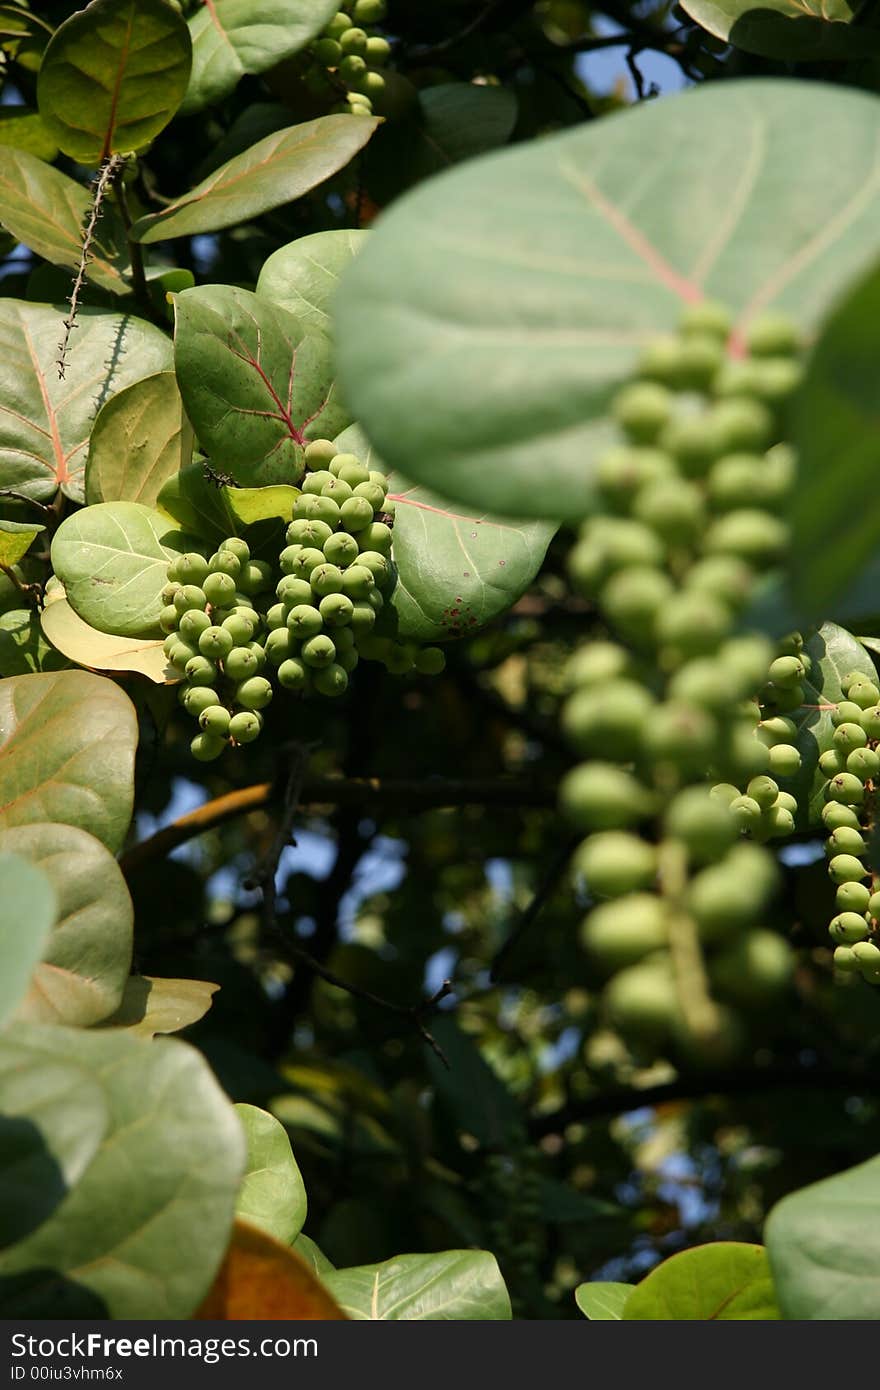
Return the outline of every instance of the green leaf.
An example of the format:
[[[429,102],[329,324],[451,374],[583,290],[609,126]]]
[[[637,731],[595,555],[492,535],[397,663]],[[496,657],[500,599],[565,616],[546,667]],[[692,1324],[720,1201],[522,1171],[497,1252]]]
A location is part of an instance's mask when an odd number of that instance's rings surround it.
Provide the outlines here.
[[[42,1226],[0,1256],[0,1287],[4,1287],[4,1311],[11,1317],[186,1319],[199,1304],[223,1256],[231,1227],[236,1193],[244,1164],[244,1141],[236,1115],[200,1054],[178,1041],[149,1042],[112,1032],[92,1032],[26,1025],[0,1040],[3,1113],[36,1127],[49,1154],[56,1153],[57,1116],[40,1107],[40,1091],[25,1095],[14,1082],[17,1068],[27,1068],[37,1077],[50,1074],[59,1064],[76,1071],[100,1091],[106,1110],[106,1130],[88,1166]],[[86,1111],[80,1127],[90,1133],[94,1120]]]
[[[12,108],[6,107],[0,113],[0,145],[12,147],[18,151],[25,152],[41,160],[53,161],[59,153],[58,146],[50,134],[37,111],[23,108]]]
[[[146,1038],[179,1031],[199,1021],[210,1009],[213,996],[220,987],[214,983],[197,980],[161,978],[133,975],[126,983],[121,1003],[117,1011],[102,1020],[100,1027],[105,1029],[124,1030],[129,1034]]]
[[[880,1289],[880,1158],[876,1158],[788,1195],[772,1209],[765,1227],[765,1239],[783,1318],[795,1320],[876,1320]]]
[[[301,1232],[293,1244],[292,1248],[315,1272],[322,1279],[328,1274],[335,1272],[335,1268],[311,1238]]]
[[[578,1308],[589,1320],[622,1320],[624,1313],[624,1308],[633,1289],[633,1285],[622,1283],[596,1281],[583,1283],[575,1291],[575,1297]]]
[[[235,533],[236,523],[228,501],[229,488],[215,486],[208,478],[202,460],[184,466],[179,473],[169,478],[160,491],[157,500],[158,510],[180,525],[184,530],[203,538],[207,543],[216,546],[223,539]]]
[[[801,755],[801,766],[794,778],[780,778],[780,786],[795,796],[798,802],[798,820],[802,829],[821,824],[821,810],[824,804],[824,787],[827,780],[818,767],[819,756],[833,746],[834,727],[831,717],[834,707],[845,698],[840,679],[856,669],[874,681],[877,671],[861,643],[849,632],[833,623],[826,623],[807,639],[805,650],[813,662],[809,675],[802,683],[804,690],[804,705],[790,716],[799,728],[796,743]]]
[[[297,498],[300,494],[300,489],[285,484],[256,488],[225,488],[224,492],[230,509],[235,518],[245,527],[260,521],[278,518],[288,523],[292,520],[293,509]]]
[[[396,584],[387,602],[400,639],[424,642],[443,641],[473,633],[500,616],[521,596],[539,572],[556,525],[539,521],[511,521],[471,511],[407,480],[398,473],[391,473],[389,497],[395,504],[393,555],[397,571]],[[357,454],[373,468],[385,469],[356,425],[335,441],[343,448]]]
[[[143,675],[156,684],[167,684],[167,663],[161,639],[121,637],[99,631],[80,618],[64,597],[63,587],[59,584],[57,592],[45,606],[40,619],[43,634],[56,651],[75,664],[99,672],[133,673]]]
[[[509,515],[577,518],[590,508],[596,455],[610,437],[606,419],[612,393],[631,372],[646,341],[677,324],[682,307],[707,295],[730,303],[738,316],[731,347],[739,349],[745,324],[769,306],[790,314],[805,331],[815,326],[837,294],[880,249],[880,184],[874,174],[874,137],[880,106],[877,96],[787,79],[712,83],[468,163],[424,184],[387,212],[348,270],[335,302],[337,357],[344,396],[387,465],[449,497]]]
[[[511,1317],[509,1296],[494,1256],[484,1251],[450,1251],[445,1253],[402,1255],[380,1264],[351,1268],[324,1275],[323,1281],[349,1318],[357,1320],[506,1320]]]
[[[766,57],[792,61],[824,61],[865,56],[877,47],[878,34],[860,26],[850,30],[848,25],[861,5],[844,0],[774,0],[706,0],[682,0],[682,9],[710,33],[744,51]]]
[[[172,350],[170,340],[155,327],[129,315],[88,308],[80,308],[64,380],[59,380],[57,360],[67,309],[13,299],[0,299],[0,487],[10,487],[37,500],[52,500],[58,487],[74,501],[82,502],[89,435],[99,408],[117,391],[144,376],[170,367]]]
[[[52,567],[64,586],[70,607],[87,623],[102,632],[137,638],[159,636],[159,616],[163,606],[161,592],[167,580],[167,569],[176,552],[162,542],[169,532],[169,526],[162,513],[136,502],[112,502],[93,505],[69,516],[56,531],[51,548]]]
[[[258,1227],[286,1245],[293,1244],[301,1230],[307,1214],[307,1201],[305,1187],[285,1129],[271,1114],[251,1105],[238,1104],[235,1108],[244,1129],[248,1152],[246,1169],[236,1206],[236,1215]]]
[[[23,149],[0,148],[0,223],[20,241],[52,264],[74,270],[79,264],[85,222],[91,203],[91,194],[80,184]],[[114,207],[106,205],[100,221],[86,268],[88,278],[102,288],[119,295],[127,294],[130,288],[125,278],[128,260],[124,229]]]
[[[191,78],[182,110],[184,114],[195,112],[228,96],[244,74],[259,74],[297,53],[319,34],[338,8],[337,0],[211,0],[196,11],[189,22],[192,39],[193,61]]]
[[[365,243],[369,233],[358,230],[335,230],[316,233],[303,237],[282,247],[266,260],[261,270],[256,289],[258,295],[293,314],[307,330],[331,333],[330,305],[342,272]]]
[[[216,467],[227,471],[244,487],[297,482],[302,470],[302,446],[307,439],[338,434],[352,418],[337,400],[329,342],[324,335],[306,334],[297,319],[249,291],[226,285],[196,287],[176,297],[175,359],[178,382],[186,410],[201,446]]]
[[[772,1320],[780,1318],[766,1251],[762,1246],[728,1241],[719,1241],[680,1252],[664,1261],[632,1290],[622,1311],[622,1320]]]
[[[93,835],[68,824],[36,823],[4,830],[4,843],[10,851],[26,859],[43,871],[53,888],[58,910],[52,932],[16,1018],[22,1021],[87,1027],[105,1018],[119,1006],[131,965],[133,912],[127,887],[114,857]]]
[[[241,155],[226,163],[184,196],[157,213],[140,218],[132,228],[134,239],[147,243],[219,229],[241,223],[302,196],[345,167],[366,144],[379,123],[375,118],[338,114],[323,117],[270,134]]]
[[[4,851],[0,858],[0,881],[4,885],[0,900],[0,1026],[18,1009],[28,991],[32,976],[41,959],[56,919],[57,905],[53,886],[46,874],[15,851],[11,834],[4,835]],[[2,1207],[0,1207],[0,1230],[2,1230]]]
[[[26,554],[37,535],[45,530],[44,526],[38,524],[13,522],[0,519],[0,566],[11,567],[16,565]]]
[[[193,441],[191,428],[183,412],[183,407],[174,372],[161,372],[141,379],[115,394],[100,410],[91,435],[85,479],[85,496],[88,503],[131,501],[154,507],[163,484],[191,461]]]
[[[370,150],[368,180],[371,193],[382,205],[390,202],[405,188],[422,181],[456,164],[503,145],[509,140],[517,120],[517,101],[513,91],[507,87],[483,85],[466,82],[447,82],[428,87],[419,92],[417,104],[400,118],[385,125]]]
[[[76,826],[93,834],[115,854],[122,846],[132,813],[134,756],[137,739],[137,718],[129,698],[111,681],[83,671],[26,675],[0,681],[0,831],[37,822],[55,821]]]
[[[868,566],[880,543],[880,501],[875,486],[880,456],[880,325],[880,266],[857,284],[835,309],[823,327],[792,409],[791,438],[798,451],[798,479],[788,508],[793,532],[789,563],[792,594],[803,617],[813,619],[829,611]],[[858,508],[853,508],[853,498],[861,499]]]
[[[27,4],[0,4],[0,40],[4,53],[29,72],[37,72],[46,46],[53,31],[53,24],[31,12]]]
[[[145,150],[176,113],[186,91],[191,69],[191,42],[188,28],[178,10],[164,0],[96,0],[64,22],[55,32],[44,53],[38,77],[37,94],[40,114],[62,151],[84,165],[97,165],[113,153]]]
[[[64,655],[55,650],[44,637],[39,613],[31,608],[7,610],[0,615],[0,677],[22,676],[32,672],[62,670],[69,664]]]

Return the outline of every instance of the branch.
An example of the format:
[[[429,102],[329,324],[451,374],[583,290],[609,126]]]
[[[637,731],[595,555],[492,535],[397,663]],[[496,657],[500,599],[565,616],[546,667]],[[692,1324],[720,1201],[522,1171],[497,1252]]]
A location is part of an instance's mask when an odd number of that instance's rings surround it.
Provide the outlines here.
[[[517,778],[501,778],[485,781],[433,778],[418,780],[365,777],[306,777],[301,788],[299,807],[372,805],[389,809],[416,811],[467,806],[518,806],[550,807],[555,804],[555,787]],[[267,806],[277,798],[276,783],[261,783],[237,790],[212,800],[128,850],[119,865],[126,874],[235,817]]]
[[[43,608],[44,595],[43,586],[37,582],[29,583],[20,579],[15,573],[13,568],[4,564],[0,564],[0,570],[23,596],[30,606],[39,609]]]
[[[35,499],[24,493],[11,488],[0,488],[0,497],[22,502],[34,508],[43,514],[49,516],[54,515],[52,505],[43,503]]]
[[[681,1076],[674,1081],[644,1088],[634,1087],[611,1090],[571,1102],[548,1114],[536,1115],[529,1123],[529,1134],[536,1139],[552,1134],[561,1134],[568,1126],[596,1119],[610,1118],[646,1107],[654,1107],[673,1101],[701,1101],[714,1096],[723,1097],[757,1095],[778,1090],[837,1090],[850,1094],[876,1090],[876,1081],[864,1071],[841,1068],[810,1068],[781,1064],[775,1067],[701,1072],[697,1075]]]
[[[566,870],[573,854],[582,837],[578,836],[565,842],[561,847],[527,907],[521,912],[515,925],[493,959],[490,968],[490,981],[495,984],[505,979],[504,967],[515,948],[539,916],[544,906],[555,890],[559,880]]]
[[[59,379],[64,380],[65,376],[71,332],[78,326],[77,317],[79,298],[85,281],[87,268],[92,257],[92,247],[98,222],[102,214],[104,201],[110,187],[125,164],[124,156],[113,154],[103,164],[93,183],[93,198],[87,221],[83,230],[79,261],[70,297],[68,316],[63,322],[65,332],[58,346],[59,354],[57,361]]]

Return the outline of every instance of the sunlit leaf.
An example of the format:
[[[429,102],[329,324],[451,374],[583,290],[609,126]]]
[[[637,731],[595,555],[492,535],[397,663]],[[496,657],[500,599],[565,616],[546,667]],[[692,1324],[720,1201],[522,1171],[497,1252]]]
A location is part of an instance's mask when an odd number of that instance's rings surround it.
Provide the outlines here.
[[[193,441],[191,428],[185,416],[174,372],[160,372],[141,379],[112,396],[100,410],[91,434],[85,480],[86,502],[93,503],[126,500],[154,506],[164,483],[191,461]]]
[[[248,1147],[247,1165],[236,1208],[236,1215],[284,1243],[291,1246],[299,1235],[308,1211],[305,1187],[284,1126],[268,1112],[247,1104],[238,1104],[236,1109],[244,1129]]]
[[[130,1034],[147,1038],[179,1031],[200,1020],[211,1007],[212,998],[219,988],[216,984],[199,980],[160,978],[135,975],[126,981],[121,1003],[115,1013],[102,1020],[101,1027],[125,1031]]]

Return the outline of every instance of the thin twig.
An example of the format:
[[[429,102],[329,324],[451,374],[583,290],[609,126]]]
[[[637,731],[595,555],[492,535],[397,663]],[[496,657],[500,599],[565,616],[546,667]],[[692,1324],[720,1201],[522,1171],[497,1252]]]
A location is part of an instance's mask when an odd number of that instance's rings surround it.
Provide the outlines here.
[[[30,605],[38,609],[42,609],[44,602],[44,588],[39,582],[29,583],[20,579],[15,573],[13,567],[0,563],[0,570],[23,596]]]
[[[53,510],[51,504],[45,504],[35,499],[24,493],[11,488],[0,488],[0,498],[5,498],[27,504],[45,515],[53,515]]]
[[[102,214],[104,200],[110,185],[125,163],[125,157],[115,153],[109,157],[102,166],[93,184],[93,198],[83,233],[79,262],[70,297],[68,317],[63,321],[65,330],[63,338],[59,345],[59,355],[57,362],[59,378],[63,380],[65,376],[71,332],[77,327],[77,315],[79,299],[86,277],[87,268],[92,258],[92,248],[97,224]]]
[[[558,885],[559,880],[566,870],[572,855],[582,837],[570,838],[563,844],[552,861],[548,870],[527,906],[523,909],[505,941],[495,955],[490,966],[490,980],[494,983],[502,981],[505,976],[504,967],[513,951],[536,920]]]

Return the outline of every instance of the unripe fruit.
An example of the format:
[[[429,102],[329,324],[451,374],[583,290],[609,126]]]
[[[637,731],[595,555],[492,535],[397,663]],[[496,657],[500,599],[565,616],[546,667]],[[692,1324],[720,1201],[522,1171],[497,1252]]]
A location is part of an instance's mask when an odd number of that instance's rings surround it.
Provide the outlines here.
[[[246,541],[239,537],[233,536],[223,540],[218,547],[218,551],[228,551],[237,557],[242,565],[249,561],[250,557],[250,549]]]
[[[270,631],[265,643],[265,653],[267,658],[275,667],[279,667],[293,652],[295,647],[294,640],[289,630],[285,627]]]
[[[711,711],[726,711],[730,704],[730,687],[725,671],[714,659],[706,657],[691,660],[677,670],[672,676],[669,683],[669,694],[673,698],[696,703]]]
[[[308,666],[317,668],[329,666],[335,658],[336,650],[334,643],[330,637],[323,633],[312,637],[303,643],[301,650],[301,658]]]
[[[661,478],[644,486],[637,495],[633,507],[633,514],[641,522],[649,527],[670,544],[682,544],[691,541],[698,533],[703,524],[705,511],[701,494],[695,486],[680,478]]]
[[[863,710],[873,707],[880,698],[880,689],[872,682],[867,679],[854,683],[850,686],[847,693],[848,701],[854,703]]]
[[[234,646],[241,646],[252,640],[256,628],[255,615],[251,616],[243,613],[233,613],[228,617],[224,619],[221,626],[229,635]]]
[[[601,970],[609,973],[631,965],[667,945],[668,931],[664,906],[656,894],[636,893],[601,905],[593,909],[583,921],[580,931],[581,944]]]
[[[283,603],[279,602],[270,607],[265,614],[265,623],[267,628],[270,632],[286,626],[287,609]]]
[[[343,571],[343,592],[356,601],[360,599],[367,599],[375,587],[376,581],[372,571],[365,566],[356,563],[351,565]]]
[[[291,523],[288,528],[286,537],[288,544],[279,557],[279,564],[283,573],[289,573],[297,552],[296,547],[300,546],[321,549],[335,533],[327,523],[317,518],[302,518]]]
[[[753,320],[746,330],[745,339],[749,353],[756,357],[769,357],[790,356],[796,353],[800,345],[800,335],[795,324],[783,314],[776,312],[766,312]]]
[[[190,684],[194,686],[214,686],[218,678],[218,668],[211,660],[201,655],[196,655],[188,660],[185,667],[185,673]]]
[[[332,698],[340,696],[345,692],[348,686],[348,676],[343,666],[335,661],[325,668],[314,671],[313,676],[314,689],[320,694]]]
[[[683,590],[673,596],[658,615],[656,625],[656,638],[679,653],[691,656],[714,651],[730,629],[732,619],[729,609],[718,599],[707,593]]]
[[[337,451],[336,446],[331,440],[321,439],[309,442],[305,447],[304,455],[307,466],[310,470],[316,470],[328,467],[331,461],[336,457]]]
[[[833,918],[829,924],[828,931],[833,941],[839,944],[851,945],[867,938],[868,934],[868,926],[864,915],[850,911],[844,911]]]
[[[351,674],[359,663],[359,654],[355,648],[341,650],[337,649],[337,663],[345,670],[347,674]]]
[[[316,59],[326,67],[335,67],[342,57],[342,50],[338,40],[327,38],[320,38],[313,43],[312,51]]]
[[[200,635],[198,639],[199,652],[204,656],[216,660],[226,658],[234,646],[233,638],[228,629],[222,626],[209,626]]]
[[[804,679],[805,669],[799,657],[792,655],[784,655],[776,658],[769,667],[768,678],[775,684],[781,686],[794,686]]]
[[[670,700],[656,707],[653,717],[643,731],[644,753],[655,762],[670,762],[682,771],[701,771],[717,742],[717,727],[714,720],[701,707],[676,700]]]
[[[408,650],[400,644],[394,644],[385,659],[385,667],[392,675],[402,676],[407,674],[414,669],[414,659]]]
[[[713,508],[724,511],[754,505],[756,501],[763,500],[762,481],[764,470],[764,462],[760,455],[746,454],[731,454],[719,459],[712,467],[706,484]]]
[[[838,886],[835,896],[835,904],[840,912],[851,912],[859,914],[864,918],[864,914],[869,910],[870,896],[870,891],[864,883],[855,881],[848,881]]]
[[[373,510],[370,504],[365,498],[353,496],[341,505],[339,519],[344,530],[353,533],[358,533],[373,523]]]
[[[416,652],[414,659],[416,671],[421,675],[432,676],[439,675],[446,667],[446,658],[444,652],[438,647],[425,647]]]
[[[736,828],[742,831],[751,831],[760,824],[762,813],[762,809],[752,797],[744,795],[736,797],[730,804],[730,813]]]
[[[739,782],[765,772],[769,766],[769,750],[755,738],[753,727],[738,723],[725,731],[726,735],[720,752],[719,765],[725,770],[725,775]]]
[[[848,755],[846,761],[846,770],[858,777],[864,782],[876,778],[880,772],[880,757],[874,750],[867,748],[857,748]]]
[[[853,702],[846,700],[840,702],[829,712],[833,725],[837,727],[848,722],[854,722],[863,725],[863,712],[861,708]]]
[[[838,884],[851,881],[857,882],[863,880],[869,872],[863,863],[854,855],[845,853],[834,856],[830,861],[828,867],[829,874],[833,881]]]
[[[325,485],[333,479],[334,473],[328,469],[321,469],[307,474],[303,480],[301,492],[308,495],[321,496]],[[293,521],[288,529],[288,540],[294,539],[293,528],[297,526],[299,522]],[[306,517],[301,517],[301,521],[305,521]]]
[[[869,739],[875,740],[880,739],[880,705],[876,705],[862,711],[859,723],[860,722]]]
[[[170,662],[182,671],[190,659],[199,654],[197,646],[182,641],[177,634],[177,640],[173,642],[169,655]]]
[[[740,452],[760,452],[766,449],[771,440],[773,429],[773,418],[769,409],[758,401],[744,397],[722,400],[711,409],[709,417],[719,443],[718,454],[728,454]]]
[[[303,691],[311,687],[311,676],[308,669],[302,660],[297,657],[291,657],[281,662],[278,668],[278,680],[282,687],[293,692]]]
[[[317,548],[305,547],[294,558],[290,574],[284,578],[293,578],[308,579],[314,569],[325,563],[323,551]],[[278,583],[276,591],[278,597],[284,600],[284,595],[281,591],[283,580]]]
[[[622,828],[631,826],[650,812],[653,804],[650,794],[640,781],[630,773],[612,764],[597,761],[582,764],[571,770],[562,780],[559,793],[561,808],[574,826],[585,831]]]
[[[339,506],[353,495],[353,488],[340,477],[331,475],[330,479],[324,485],[321,490],[321,495],[330,498]]]
[[[259,735],[263,726],[261,716],[251,711],[241,711],[232,716],[229,726],[228,734],[231,739],[238,744],[248,744],[254,741]]]
[[[612,417],[635,443],[652,443],[658,436],[671,417],[673,406],[673,395],[664,387],[654,382],[644,381],[633,383],[625,387],[614,397],[611,408]]]
[[[226,740],[222,737],[211,732],[201,732],[194,737],[190,745],[192,756],[198,760],[205,762],[214,760],[221,755],[226,746]]]
[[[682,340],[679,379],[682,386],[696,390],[705,390],[716,375],[724,360],[723,344],[719,341],[716,335],[702,334],[693,331]]]
[[[641,747],[642,735],[655,702],[643,685],[635,681],[620,679],[598,687],[586,687],[574,692],[562,708],[561,723],[564,732],[576,750],[585,754],[594,753],[626,760],[637,754]]]
[[[364,54],[366,50],[367,38],[366,32],[361,28],[352,26],[340,36],[339,41],[342,51],[349,54]]]
[[[805,697],[804,687],[800,685],[789,687],[771,687],[773,694],[772,702],[780,712],[791,712],[798,709],[803,705]]]
[[[836,969],[843,973],[858,973],[860,968],[858,959],[851,948],[847,946],[836,946],[833,955],[833,962]]]
[[[273,693],[271,684],[267,679],[261,676],[252,676],[238,685],[235,694],[236,701],[244,708],[250,710],[258,710],[268,705],[272,698]]]
[[[874,943],[866,941],[860,941],[853,946],[853,954],[859,962],[860,970],[869,969],[875,969],[880,966],[880,949]]]
[[[327,562],[342,569],[352,565],[359,552],[358,544],[352,535],[343,532],[339,533],[332,533],[325,541],[322,548]]]
[[[220,607],[229,606],[233,602],[236,591],[236,580],[228,574],[221,571],[209,573],[204,582],[204,591],[207,601],[214,607]]]
[[[762,565],[775,561],[788,545],[788,530],[785,524],[777,518],[756,509],[739,509],[727,513],[711,524],[704,538],[704,550],[709,554],[728,554],[736,556],[756,565]]]
[[[846,770],[847,755],[838,748],[831,748],[821,754],[818,760],[819,769],[826,777],[831,778]]]
[[[335,565],[326,563],[315,568],[310,574],[309,579],[312,590],[317,596],[325,596],[329,594],[341,593],[343,585],[343,571]]]
[[[624,1035],[640,1041],[658,1043],[672,1032],[679,1018],[678,998],[670,961],[664,952],[664,956],[624,969],[611,980],[603,995],[603,1002],[612,1023]]]
[[[340,506],[329,497],[308,493],[300,496],[294,506],[293,518],[320,521],[335,529],[340,519]]]
[[[760,834],[756,838],[762,837],[767,839],[787,836],[793,833],[795,827],[794,814],[777,801],[773,806],[762,812],[761,823],[759,829]]]
[[[860,855],[866,851],[867,845],[860,831],[846,826],[835,829],[827,840],[825,847],[826,853],[831,857],[839,854]]]
[[[176,594],[181,587],[179,582],[174,581],[166,583],[161,592],[161,596],[163,604],[173,607],[173,601]]]
[[[758,738],[769,748],[780,745],[788,745],[793,744],[798,732],[796,724],[792,720],[782,716],[774,716],[763,720],[758,724],[756,732]]]
[[[351,627],[359,637],[370,633],[376,622],[376,611],[367,603],[359,603],[355,602],[351,617]]]
[[[788,810],[794,818],[798,811],[798,800],[791,794],[780,790],[775,806]]]
[[[205,593],[199,586],[185,585],[176,592],[173,603],[179,614],[182,614],[189,610],[197,610],[204,611],[207,605],[207,599]]]
[[[732,555],[713,555],[701,559],[686,573],[685,582],[687,589],[710,593],[734,608],[740,607],[748,598],[753,585],[754,577],[752,570],[745,562]]]
[[[176,630],[167,636],[163,644],[163,652],[167,659],[171,660],[174,649],[181,641],[180,635]]]
[[[705,415],[677,415],[672,418],[659,437],[659,446],[675,458],[682,473],[688,477],[703,477],[720,452],[715,432]]]
[[[358,460],[345,457],[344,462],[337,466],[336,477],[353,489],[363,485],[370,485],[370,470],[367,465]]]
[[[872,918],[876,919],[880,919],[880,892],[872,892],[867,906],[867,910]]]
[[[181,583],[201,586],[208,573],[208,562],[200,553],[192,552],[180,556],[176,563],[176,577]]]
[[[338,67],[339,75],[345,83],[352,86],[357,84],[367,72],[367,65],[365,59],[359,54],[347,54],[342,59]]]
[[[764,850],[755,845],[743,843],[734,847],[721,862],[703,869],[691,880],[687,893],[687,902],[697,922],[701,937],[708,942],[720,940],[740,930],[751,926],[776,888],[778,881],[778,871],[772,857]]]
[[[847,722],[837,727],[833,736],[833,744],[842,753],[847,754],[855,748],[864,747],[869,739],[861,724]]]
[[[602,897],[616,897],[650,885],[656,875],[657,857],[655,848],[633,834],[618,830],[598,833],[583,842],[576,853],[574,862],[576,870],[584,875],[591,895]]]
[[[182,703],[184,708],[191,716],[198,717],[206,709],[217,704],[217,693],[213,688],[192,686],[183,694]]]
[[[230,720],[230,713],[224,706],[216,704],[203,710],[199,716],[199,723],[202,730],[224,738],[228,735]]]
[[[841,826],[848,826],[856,829],[860,829],[860,822],[856,812],[849,807],[834,801],[829,801],[822,809],[821,816],[826,827],[831,831]]]
[[[299,638],[304,639],[315,636],[323,630],[323,619],[319,610],[312,605],[296,605],[288,612],[287,619],[288,630]]]
[[[257,674],[259,667],[259,663],[253,652],[247,647],[234,647],[226,658],[224,664],[224,672],[229,679],[236,682],[244,680]]]
[[[201,634],[211,626],[211,619],[203,610],[191,609],[179,616],[179,630],[181,638],[191,645],[197,645]]]
[[[731,783],[717,783],[710,788],[709,794],[712,799],[719,801],[721,805],[729,808],[731,805],[740,795],[739,789]]]
[[[778,933],[759,927],[747,931],[736,941],[710,960],[709,970],[711,982],[723,997],[746,1009],[768,1004],[789,987],[794,969],[794,954],[788,942]]]
[[[730,846],[736,838],[737,828],[731,809],[725,806],[704,787],[690,787],[679,792],[668,805],[664,818],[664,830],[666,835],[680,841],[686,849],[689,857],[694,863],[707,863],[718,859]]]
[[[568,690],[583,686],[599,684],[627,673],[630,662],[629,656],[624,648],[612,642],[599,640],[583,643],[569,658],[565,668],[565,683]]]
[[[598,544],[581,538],[569,551],[566,562],[569,578],[576,592],[587,598],[596,596],[602,579],[606,571],[604,554]]]
[[[766,639],[756,634],[732,638],[724,643],[718,655],[718,659],[728,673],[733,687],[732,697],[744,696],[751,693],[763,679],[770,658],[771,648]]]
[[[311,586],[309,580],[290,574],[284,576],[279,582],[276,588],[276,594],[286,610],[303,603],[311,604],[313,597]]]
[[[257,560],[249,562],[243,566],[239,581],[239,588],[241,592],[248,596],[261,593],[271,588],[274,578],[272,566],[266,561]]]
[[[710,335],[725,341],[733,326],[732,314],[726,305],[708,298],[689,305],[683,310],[679,325],[680,332],[685,335],[693,333]]]
[[[645,566],[635,566],[621,570],[610,577],[601,589],[601,603],[609,620],[622,635],[635,642],[650,641],[653,637],[656,620],[673,593],[672,582],[663,571]]]
[[[389,582],[392,576],[392,571],[390,563],[386,557],[375,551],[360,551],[356,566],[367,568],[373,575],[376,585],[381,588]]]
[[[825,789],[825,795],[827,800],[840,802],[846,805],[860,805],[864,799],[865,791],[863,783],[851,773],[843,772],[835,775],[828,783]]]
[[[801,755],[798,749],[791,744],[779,743],[769,748],[769,770],[775,776],[789,777],[795,775],[801,766]]]
[[[325,625],[331,628],[338,628],[350,623],[352,617],[354,605],[349,597],[341,593],[330,593],[320,600],[319,613]]]
[[[361,551],[373,551],[390,557],[393,540],[393,531],[385,523],[375,521],[357,532],[357,540]],[[351,500],[355,502],[367,500],[362,498],[353,497]]]
[[[387,12],[386,0],[355,0],[351,10],[351,15],[356,24],[364,26],[379,24],[386,16]]]
[[[354,495],[363,497],[369,502],[375,513],[383,512],[392,509],[395,503],[386,501],[385,489],[368,480],[354,485]]]

